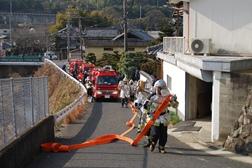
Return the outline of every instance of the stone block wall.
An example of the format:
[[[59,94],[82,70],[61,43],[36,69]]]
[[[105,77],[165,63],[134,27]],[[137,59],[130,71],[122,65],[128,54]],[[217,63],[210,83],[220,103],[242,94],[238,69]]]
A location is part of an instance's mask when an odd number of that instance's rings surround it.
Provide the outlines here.
[[[239,116],[241,112],[243,104],[244,105],[245,105],[246,99],[249,93],[249,92],[252,88],[252,73],[240,73],[236,72],[238,73],[222,73],[220,81],[220,110],[219,114],[220,118],[220,139],[223,139],[227,137],[227,136],[231,131],[233,127],[235,121]]]

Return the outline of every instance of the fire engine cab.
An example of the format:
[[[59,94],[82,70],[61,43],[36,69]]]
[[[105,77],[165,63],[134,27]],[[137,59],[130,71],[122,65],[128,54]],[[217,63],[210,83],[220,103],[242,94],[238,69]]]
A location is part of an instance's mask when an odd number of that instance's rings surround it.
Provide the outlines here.
[[[118,83],[118,73],[110,66],[106,66],[102,68],[96,68],[92,70],[91,75],[91,80],[93,84],[93,97],[96,99],[103,99],[101,98],[108,99],[117,99],[119,98]]]

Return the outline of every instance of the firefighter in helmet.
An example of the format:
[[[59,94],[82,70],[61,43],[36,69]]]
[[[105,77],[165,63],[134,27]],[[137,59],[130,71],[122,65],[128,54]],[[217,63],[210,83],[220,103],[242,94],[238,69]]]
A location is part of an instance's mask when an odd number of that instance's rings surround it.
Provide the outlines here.
[[[169,111],[167,108],[166,110],[162,112],[158,118],[156,120],[150,130],[150,150],[153,152],[158,141],[159,145],[158,148],[160,153],[165,153],[165,146],[167,142],[167,129],[168,123]],[[159,104],[161,104],[165,97],[169,95],[169,92],[166,86],[166,84],[164,80],[160,79],[161,80],[157,80],[154,85],[155,93],[152,94],[150,98],[149,96],[149,103],[148,101],[149,111],[148,115],[151,119],[153,117],[154,113],[157,108]]]

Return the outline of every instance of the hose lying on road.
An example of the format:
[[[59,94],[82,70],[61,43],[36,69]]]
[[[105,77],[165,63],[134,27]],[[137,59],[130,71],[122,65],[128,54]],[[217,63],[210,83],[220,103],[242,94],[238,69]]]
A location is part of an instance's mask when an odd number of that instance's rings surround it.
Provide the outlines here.
[[[164,110],[166,108],[167,108],[171,101],[172,97],[172,95],[168,95],[164,100],[158,107],[155,112],[153,118],[148,122],[144,128],[137,136],[134,140],[130,138],[125,136],[127,134],[135,127],[133,120],[134,121],[137,115],[137,111],[135,107],[131,104],[130,105],[133,115],[134,114],[132,118],[126,123],[130,128],[121,134],[120,135],[116,134],[109,134],[98,137],[94,139],[83,142],[84,143],[69,145],[65,145],[58,143],[46,143],[41,145],[41,147],[43,151],[52,152],[67,152],[72,150],[76,150],[82,148],[89,147],[97,145],[110,143],[119,140],[127,142],[133,146],[136,146],[146,134],[155,121]]]

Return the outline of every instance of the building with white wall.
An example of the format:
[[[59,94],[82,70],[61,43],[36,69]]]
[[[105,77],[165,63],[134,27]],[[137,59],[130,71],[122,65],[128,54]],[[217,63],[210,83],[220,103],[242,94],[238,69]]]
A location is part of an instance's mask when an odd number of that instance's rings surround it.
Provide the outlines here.
[[[169,0],[175,5],[174,9],[178,10],[183,13],[183,37],[165,37],[163,41],[163,52],[159,52],[158,57],[163,61],[163,79],[165,79],[170,90],[177,95],[180,103],[178,110],[180,117],[185,120],[208,118],[212,126],[211,137],[212,141],[221,139],[226,137],[231,130],[234,121],[238,117],[248,95],[250,89],[252,89],[252,76],[251,72],[252,66],[252,11],[249,7],[252,6],[252,0],[244,0],[242,3],[235,0]]]

